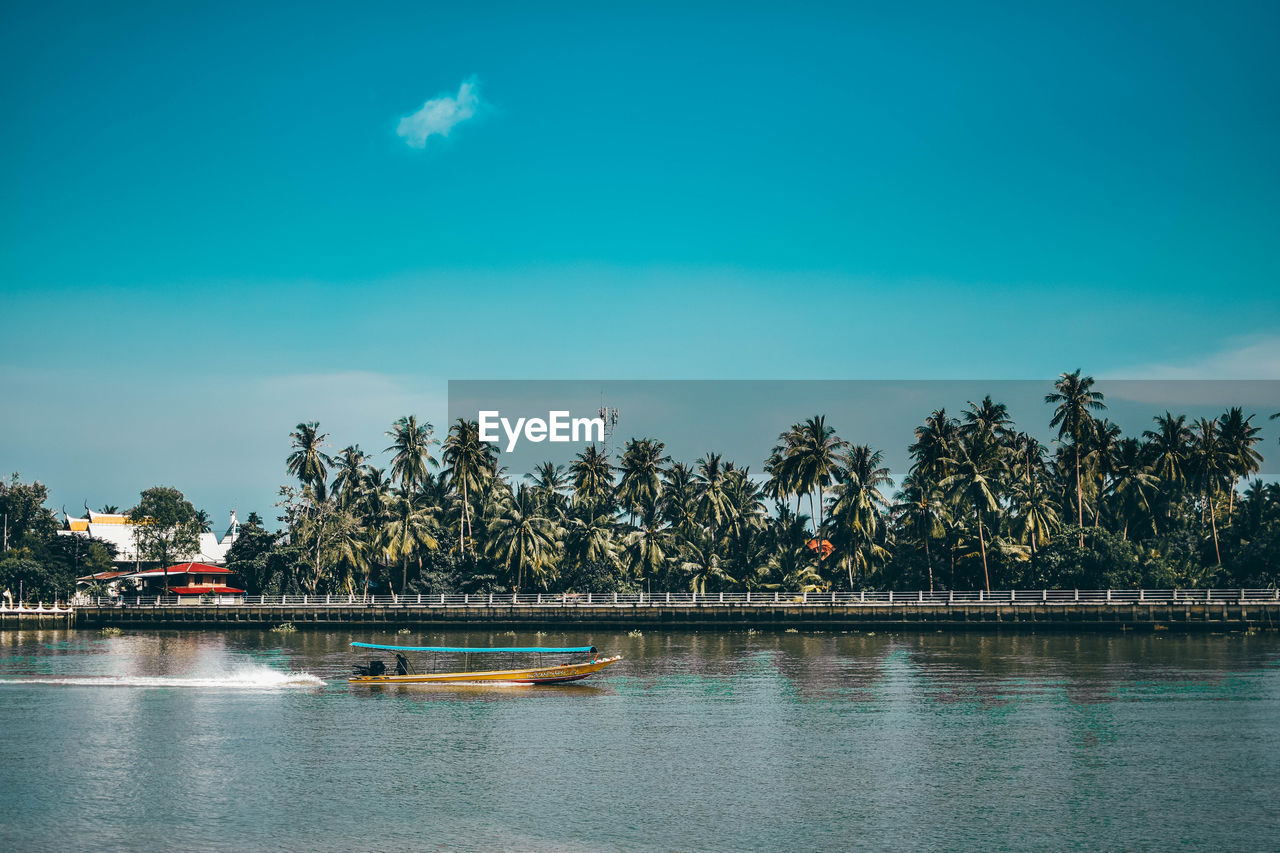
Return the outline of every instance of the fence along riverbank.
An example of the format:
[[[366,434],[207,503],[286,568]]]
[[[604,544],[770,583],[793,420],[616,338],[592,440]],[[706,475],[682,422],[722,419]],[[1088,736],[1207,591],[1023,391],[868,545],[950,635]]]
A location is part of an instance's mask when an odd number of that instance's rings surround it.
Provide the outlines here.
[[[88,600],[75,604],[75,625],[86,627],[131,625],[168,627],[299,625],[475,626],[515,627],[830,628],[894,627],[908,629],[1208,630],[1213,631],[1280,628],[1280,589],[1235,589],[1231,590],[1097,590],[853,592],[643,593],[400,595],[370,597],[321,595],[210,597],[204,601],[148,596]]]

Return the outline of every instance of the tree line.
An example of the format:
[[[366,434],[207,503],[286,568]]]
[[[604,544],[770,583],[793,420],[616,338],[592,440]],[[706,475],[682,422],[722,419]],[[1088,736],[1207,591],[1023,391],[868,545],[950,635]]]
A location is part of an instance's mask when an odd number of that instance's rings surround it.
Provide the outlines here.
[[[1280,486],[1255,479],[1263,460],[1257,416],[1232,406],[1215,419],[1163,413],[1139,436],[1127,436],[1107,418],[1105,397],[1080,370],[1063,374],[1045,396],[1046,413],[1059,438],[1053,451],[1014,424],[1005,405],[988,397],[958,413],[934,410],[914,432],[907,475],[896,484],[879,450],[842,439],[822,414],[798,422],[781,434],[758,474],[711,451],[691,464],[671,458],[656,437],[631,438],[614,457],[600,444],[587,445],[567,467],[545,462],[519,477],[503,468],[499,448],[481,440],[477,422],[459,418],[439,440],[432,426],[408,415],[391,425],[385,468],[355,444],[331,453],[329,438],[314,421],[297,425],[285,467],[297,483],[280,488],[280,533],[247,524],[228,561],[256,591],[354,594],[396,592],[756,590],[1274,586],[1280,547]]]
[[[895,482],[878,449],[847,441],[819,414],[794,424],[780,435],[758,474],[712,451],[691,463],[671,459],[659,438],[631,438],[614,457],[600,444],[587,445],[567,467],[546,462],[521,476],[506,471],[498,447],[481,440],[477,422],[459,418],[439,440],[430,424],[408,415],[391,424],[384,467],[356,444],[335,451],[317,422],[304,422],[293,431],[285,469],[295,482],[279,489],[279,531],[269,530],[256,513],[249,516],[227,558],[249,592],[369,595],[395,592],[844,590],[873,589],[1272,587],[1280,580],[1280,484],[1257,480],[1263,459],[1257,416],[1233,406],[1214,419],[1158,414],[1140,435],[1127,436],[1107,418],[1105,397],[1080,370],[1062,374],[1045,396],[1046,416],[1058,439],[1052,451],[1013,423],[1006,406],[987,397],[955,413],[935,409],[913,432],[906,475]],[[11,547],[0,560],[0,585],[40,574],[50,586],[111,563],[103,544],[59,536],[43,485],[23,485],[15,478],[0,485],[0,510],[15,517]],[[209,520],[173,488],[156,487],[143,493],[131,516],[153,519],[140,543],[146,558],[164,561],[187,545]]]

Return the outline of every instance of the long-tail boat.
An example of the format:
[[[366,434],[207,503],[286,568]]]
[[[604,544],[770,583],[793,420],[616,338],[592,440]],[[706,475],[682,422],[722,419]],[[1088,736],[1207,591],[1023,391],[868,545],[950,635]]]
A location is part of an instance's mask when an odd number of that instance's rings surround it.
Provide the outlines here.
[[[622,656],[600,657],[595,646],[565,647],[411,647],[352,642],[353,647],[394,652],[396,662],[391,672],[383,661],[372,658],[365,664],[355,664],[350,683],[367,685],[417,683],[475,683],[559,684],[581,680],[620,660]],[[523,662],[535,664],[530,667],[500,669],[487,667],[473,670],[469,667],[472,656],[508,655],[508,661],[524,658]],[[419,672],[403,653],[431,654],[431,672]],[[458,656],[462,657],[461,670],[437,671],[440,656],[445,656],[446,661],[456,661]],[[563,655],[590,655],[590,659],[583,661],[555,663],[555,659]],[[548,656],[554,661],[549,663],[543,659]],[[480,660],[493,661],[492,657],[484,657]]]

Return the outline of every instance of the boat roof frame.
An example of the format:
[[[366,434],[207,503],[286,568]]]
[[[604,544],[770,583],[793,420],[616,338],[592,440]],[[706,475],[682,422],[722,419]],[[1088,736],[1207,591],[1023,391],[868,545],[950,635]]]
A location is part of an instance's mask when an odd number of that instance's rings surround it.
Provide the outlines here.
[[[486,647],[478,648],[441,646],[437,647],[413,647],[353,642],[349,643],[353,647],[403,652],[463,653],[469,654],[480,653],[588,653],[596,653],[598,649],[594,646],[562,647]]]

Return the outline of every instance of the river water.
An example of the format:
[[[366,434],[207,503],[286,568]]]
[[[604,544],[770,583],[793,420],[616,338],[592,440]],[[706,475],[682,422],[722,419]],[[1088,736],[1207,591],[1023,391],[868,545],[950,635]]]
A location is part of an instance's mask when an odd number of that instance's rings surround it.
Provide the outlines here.
[[[915,849],[1254,850],[1280,847],[1280,635],[1124,635],[912,633],[692,633],[424,631],[403,635],[363,628],[355,631],[129,631],[115,638],[88,631],[0,631],[0,850],[787,850]],[[354,687],[347,684],[352,640],[412,645],[593,645],[626,658],[588,682],[563,687]]]

